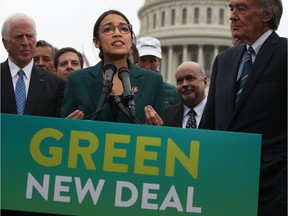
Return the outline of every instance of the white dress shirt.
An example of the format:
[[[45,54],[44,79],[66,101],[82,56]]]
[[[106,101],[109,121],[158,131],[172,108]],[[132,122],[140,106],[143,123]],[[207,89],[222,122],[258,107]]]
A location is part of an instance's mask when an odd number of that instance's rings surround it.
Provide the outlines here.
[[[23,76],[24,82],[25,82],[26,90],[26,97],[28,94],[29,84],[30,82],[32,69],[33,67],[33,58],[32,60],[29,64],[24,67],[25,68],[20,68],[15,64],[8,58],[8,63],[10,70],[13,84],[14,88],[14,92],[16,87],[16,83],[17,81],[19,76],[18,75],[18,71],[21,69],[25,72],[25,76]]]
[[[207,100],[207,97],[205,97],[198,105],[193,108],[193,109],[196,113],[195,119],[196,117],[197,128],[198,128],[200,121],[202,117]],[[186,126],[189,116],[188,112],[191,110],[188,106],[184,105],[183,104],[184,109],[182,121],[182,128],[186,128]]]

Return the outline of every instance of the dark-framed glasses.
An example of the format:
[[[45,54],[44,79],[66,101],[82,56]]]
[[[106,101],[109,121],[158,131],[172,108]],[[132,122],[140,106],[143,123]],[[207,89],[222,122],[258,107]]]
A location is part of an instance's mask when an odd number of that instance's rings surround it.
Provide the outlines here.
[[[114,33],[116,28],[116,26],[121,34],[126,34],[131,33],[132,29],[132,25],[131,24],[123,23],[117,26],[112,24],[107,24],[101,27],[99,27],[99,31],[100,29],[102,33],[106,35],[110,35]]]

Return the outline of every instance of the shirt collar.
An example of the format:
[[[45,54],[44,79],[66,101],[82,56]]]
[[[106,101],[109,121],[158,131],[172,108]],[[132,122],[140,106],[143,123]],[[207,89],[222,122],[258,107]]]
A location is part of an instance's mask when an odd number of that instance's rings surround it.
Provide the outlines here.
[[[269,29],[271,30],[269,30],[263,34],[259,39],[258,37],[258,40],[253,43],[252,46],[256,55],[257,55],[261,47],[265,41],[270,35],[273,31],[274,30]],[[250,45],[246,45],[248,51],[249,46]]]
[[[197,115],[198,116],[202,116],[204,109],[207,99],[207,97],[205,97],[198,105],[193,108]],[[183,113],[185,117],[191,109],[192,108],[187,107],[189,106],[183,105],[184,109],[184,112]]]
[[[25,72],[25,76],[29,79],[30,79],[33,66],[34,63],[33,58],[30,63],[23,68],[20,68],[8,58],[8,64],[10,69],[11,75],[12,78],[16,76],[19,70],[21,69]]]
[[[195,107],[194,108],[195,113],[196,111],[197,116],[202,116],[202,114],[203,114],[207,99],[207,97],[206,97]]]

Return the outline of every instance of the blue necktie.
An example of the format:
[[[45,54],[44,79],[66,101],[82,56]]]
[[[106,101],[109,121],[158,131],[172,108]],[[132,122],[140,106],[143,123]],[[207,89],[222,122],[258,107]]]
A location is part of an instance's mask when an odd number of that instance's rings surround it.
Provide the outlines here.
[[[237,83],[236,99],[236,103],[238,102],[239,98],[245,83],[248,77],[248,75],[251,69],[252,65],[252,55],[254,52],[253,48],[254,47],[250,46],[249,47],[246,54],[244,61],[244,63],[241,75]]]
[[[15,93],[17,109],[17,113],[20,115],[23,115],[24,111],[25,104],[26,100],[26,90],[25,83],[23,77],[25,74],[23,70],[20,70],[18,73],[18,79],[16,83]]]
[[[192,109],[188,112],[189,116],[189,117],[186,124],[186,128],[197,128],[197,124],[195,116],[196,116],[196,112]]]

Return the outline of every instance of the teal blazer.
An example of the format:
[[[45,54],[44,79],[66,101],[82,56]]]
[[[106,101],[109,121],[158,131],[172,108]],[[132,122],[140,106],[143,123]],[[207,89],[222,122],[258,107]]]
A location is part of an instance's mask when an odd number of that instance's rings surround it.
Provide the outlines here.
[[[78,109],[84,112],[84,118],[95,112],[98,106],[101,97],[104,80],[102,75],[103,61],[101,61],[94,66],[74,71],[69,74],[64,94],[63,104],[61,108],[61,117],[67,117],[69,114]],[[144,109],[145,105],[151,105],[164,121],[164,110],[163,87],[163,80],[160,74],[140,68],[128,61],[129,69],[131,72],[130,80],[132,88],[136,86],[138,90],[135,95],[136,118],[145,124],[146,120]],[[111,109],[108,102],[101,112],[99,118],[96,120],[107,121],[124,122],[131,123],[129,119],[120,111],[116,120],[113,120]]]

